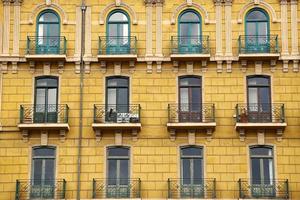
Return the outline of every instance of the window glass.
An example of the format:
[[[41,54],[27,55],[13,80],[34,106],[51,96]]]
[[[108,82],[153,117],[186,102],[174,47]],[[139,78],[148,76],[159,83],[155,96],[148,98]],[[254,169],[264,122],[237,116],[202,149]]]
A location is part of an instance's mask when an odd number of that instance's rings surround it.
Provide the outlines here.
[[[202,156],[202,148],[194,147],[188,147],[186,148],[182,148],[182,155],[187,156]]]
[[[186,78],[180,78],[180,84],[181,86],[196,85],[200,86],[201,84],[201,79],[197,77],[188,77]]]
[[[118,147],[114,148],[109,148],[108,151],[108,156],[129,156],[129,149],[127,148],[121,148]]]
[[[251,155],[264,156],[272,156],[272,150],[271,148],[261,147],[254,147],[256,148],[251,148]]]
[[[120,12],[115,12],[117,13],[112,14],[109,19],[109,22],[127,22],[128,20],[127,16],[124,14]]]
[[[55,149],[51,148],[35,148],[33,152],[35,153],[32,155],[37,156],[55,156]]]
[[[268,19],[265,14],[261,11],[257,10],[253,10],[255,11],[251,11],[247,16],[247,20],[252,20],[259,21],[257,20],[264,21],[268,20]]]
[[[57,15],[53,14],[55,13],[49,12],[45,12],[47,13],[42,14],[39,19],[39,22],[59,22]]]
[[[191,11],[187,11],[189,12],[185,12],[184,15],[183,13],[180,19],[182,22],[200,22],[200,20],[198,16],[198,15]]]
[[[106,101],[108,105],[117,105],[118,109],[118,112],[127,112],[129,103],[129,82],[128,78],[123,78],[111,77],[107,79],[107,99]],[[123,106],[121,105],[126,105],[128,106]]]

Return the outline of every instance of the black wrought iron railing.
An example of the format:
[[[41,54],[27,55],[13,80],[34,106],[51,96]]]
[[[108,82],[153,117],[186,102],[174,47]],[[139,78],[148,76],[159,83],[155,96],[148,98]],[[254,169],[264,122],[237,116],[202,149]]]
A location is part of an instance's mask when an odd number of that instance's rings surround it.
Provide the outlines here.
[[[27,104],[29,105],[20,105],[20,123],[32,124],[33,123],[68,123],[68,114],[69,108],[67,104],[47,104],[49,105],[41,104],[37,104],[33,105]]]
[[[284,123],[285,121],[285,113],[284,104],[237,104],[236,107],[236,118],[237,122],[246,123]]]
[[[238,41],[239,48],[239,52],[240,54],[259,53],[279,53],[278,39],[278,35],[240,35]]]
[[[169,104],[168,107],[168,113],[169,123],[175,123],[194,122],[203,122],[201,123],[215,122],[215,108],[214,104],[198,104],[192,103],[190,104]]]
[[[216,179],[168,179],[168,198],[171,199],[209,199],[216,198]]]
[[[209,36],[201,35],[199,36],[172,36],[171,39],[171,53],[174,54],[208,54],[210,53]]]
[[[27,39],[27,45],[26,54],[31,55],[42,54],[40,55],[47,54],[53,54],[62,55],[66,54],[66,50],[67,42],[66,38],[63,36],[62,37],[58,36],[28,36]]]
[[[137,40],[136,36],[122,36],[124,37],[118,36],[108,36],[106,37],[99,37],[99,55],[110,55],[129,54],[137,54]]]
[[[64,179],[54,180],[36,180],[30,179],[32,180],[17,180],[16,183],[16,191],[15,200],[19,200],[38,199],[65,199],[66,186],[66,182]]]
[[[116,199],[129,198],[140,198],[141,196],[141,180],[139,179],[93,179],[93,193],[92,195],[93,199],[97,199],[112,198]]]
[[[141,109],[140,104],[135,104],[123,105],[125,104],[119,105],[113,104],[109,104],[107,105],[103,104],[101,105],[94,105],[94,123],[139,123],[140,121],[140,111]]]
[[[289,183],[287,179],[285,180],[274,180],[276,179],[268,180],[263,180],[243,179],[239,179],[238,183],[239,187],[239,197],[243,199],[254,199],[258,198],[271,199],[289,199]]]

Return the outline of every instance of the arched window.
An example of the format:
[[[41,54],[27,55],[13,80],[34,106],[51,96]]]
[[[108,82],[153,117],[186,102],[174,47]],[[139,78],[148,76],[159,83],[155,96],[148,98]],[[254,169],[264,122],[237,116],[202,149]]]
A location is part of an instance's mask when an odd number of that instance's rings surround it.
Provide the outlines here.
[[[37,77],[35,81],[35,95],[34,116],[34,122],[37,123],[56,123],[57,121],[57,110],[58,104],[57,106],[58,100],[58,78],[56,77],[48,76],[45,76],[41,77]]]
[[[247,13],[245,19],[245,27],[246,43],[246,47],[248,51],[252,51],[256,53],[259,52],[268,52],[270,48],[269,39],[270,41],[269,21],[269,17],[267,13],[267,12],[262,9],[258,8],[254,8]]]
[[[128,54],[130,51],[130,19],[127,13],[122,10],[113,10],[109,15],[107,21],[107,54]]]
[[[55,162],[56,152],[55,147],[35,147],[33,148],[32,157],[32,179],[30,197],[33,198],[53,199],[55,194]]]
[[[248,108],[249,112],[248,113],[248,118],[249,122],[271,122],[272,118],[271,105],[271,96],[270,81],[270,77],[266,76],[248,76],[247,78]]]
[[[204,197],[203,176],[203,151],[202,147],[193,146],[190,146],[186,147],[181,147],[180,153],[181,159],[181,175],[182,183],[180,184],[182,188],[180,188],[182,198],[202,198]]]
[[[252,196],[257,197],[274,197],[276,194],[276,189],[274,183],[274,169],[273,152],[273,148],[269,146],[254,146],[250,148],[251,172],[251,188]]]
[[[37,41],[36,52],[40,54],[57,54],[59,53],[60,45],[60,20],[59,16],[55,11],[51,10],[46,10],[39,14],[38,18],[37,19]]]
[[[182,122],[201,122],[202,118],[202,111],[201,113],[202,107],[202,81],[201,77],[195,76],[183,76],[179,78],[179,100],[180,108],[179,121]]]
[[[202,47],[202,38],[201,21],[201,17],[198,12],[197,12],[193,10],[184,10],[180,15],[178,20],[179,24],[178,26],[179,44],[180,45],[179,50],[180,53],[201,53]]]
[[[107,150],[107,185],[108,183],[107,190],[107,198],[129,198],[130,196],[130,179],[129,181],[130,175],[130,166],[129,162],[130,158],[130,149],[127,147],[108,147]]]

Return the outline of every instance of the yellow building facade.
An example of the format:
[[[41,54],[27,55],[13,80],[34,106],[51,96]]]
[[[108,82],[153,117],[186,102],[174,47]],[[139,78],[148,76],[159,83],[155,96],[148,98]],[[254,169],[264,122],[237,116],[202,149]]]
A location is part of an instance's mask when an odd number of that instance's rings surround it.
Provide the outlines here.
[[[71,1],[59,0],[2,0],[0,6],[0,200],[51,199],[141,199],[294,199],[300,199],[300,127],[299,18],[298,0],[101,0]]]

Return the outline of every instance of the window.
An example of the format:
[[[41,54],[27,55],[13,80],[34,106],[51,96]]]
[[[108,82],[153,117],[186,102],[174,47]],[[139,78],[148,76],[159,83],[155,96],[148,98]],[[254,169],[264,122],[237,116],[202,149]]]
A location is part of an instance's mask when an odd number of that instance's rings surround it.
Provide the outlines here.
[[[36,48],[36,52],[39,54],[58,54],[60,50],[60,20],[58,14],[52,10],[46,10],[41,13],[38,17],[37,22],[37,35],[36,44],[37,42]]]
[[[106,195],[107,193],[107,198],[129,198],[130,196],[130,191],[129,168],[130,152],[129,148],[125,147],[108,147],[107,150],[107,188]]]
[[[202,49],[202,45],[201,16],[196,11],[192,10],[185,10],[179,17],[179,25],[178,29],[179,41],[179,52],[182,53],[200,53]]]
[[[57,106],[58,90],[58,78],[54,77],[37,77],[35,83],[35,95],[34,116],[34,122],[37,123],[56,123],[57,121],[57,110],[58,104]]]
[[[275,193],[276,190],[274,184],[274,170],[273,153],[273,149],[272,147],[264,146],[258,146],[256,147],[252,147],[250,148],[251,170],[251,180],[252,196],[257,197],[274,197],[276,192]]]
[[[123,113],[129,113],[129,81],[128,77],[108,77],[106,80],[106,110],[106,121],[109,122],[118,122],[118,114],[120,119],[122,114]]]
[[[269,22],[269,18],[268,14],[264,10],[257,8],[250,10],[247,14],[245,19],[246,23],[245,27],[246,43],[246,47],[247,51],[252,52],[269,52],[270,50],[270,39]]]
[[[34,149],[33,147],[32,160],[32,177],[30,195],[31,198],[53,199],[55,194],[55,156],[56,152],[54,147],[35,147]]]
[[[122,10],[115,10],[110,13],[108,17],[107,24],[107,54],[126,54],[130,53],[130,20],[128,14]]]
[[[203,172],[203,151],[201,147],[198,147],[193,146],[189,147],[182,147],[181,150],[181,180],[182,178],[181,185],[181,190],[180,188],[182,198],[199,198],[204,197],[204,193]]]
[[[247,76],[248,96],[248,120],[251,122],[271,122],[272,118],[271,105],[270,84],[270,78],[266,76],[249,76],[248,78]]]
[[[202,120],[202,92],[201,81],[202,83],[201,77],[193,76],[185,76],[179,78],[179,121],[182,122],[201,122]]]

